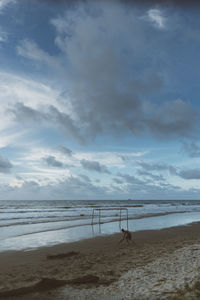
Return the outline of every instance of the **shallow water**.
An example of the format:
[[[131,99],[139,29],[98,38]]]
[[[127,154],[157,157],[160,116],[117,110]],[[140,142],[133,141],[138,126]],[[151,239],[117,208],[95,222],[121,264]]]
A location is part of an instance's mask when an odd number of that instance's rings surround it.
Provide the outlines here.
[[[22,229],[23,234],[16,236],[13,234],[6,232],[4,232],[4,237],[3,241],[0,245],[0,251],[13,250],[28,250],[40,247],[53,245],[70,242],[78,241],[82,239],[92,238],[92,237],[120,232],[121,228],[127,228],[127,221],[120,221],[106,223],[93,225],[83,225],[70,228],[63,228],[64,222],[57,227],[53,229],[51,226],[46,228],[47,231],[42,231],[36,232],[34,231],[31,234],[28,228],[28,234],[24,234],[26,229]],[[200,221],[200,212],[189,212],[187,213],[175,213],[161,216],[157,216],[132,220],[129,220],[128,225],[129,230],[133,232],[143,230],[150,230],[166,228],[182,225],[186,225],[191,223]],[[20,225],[23,226],[28,226],[26,225]]]

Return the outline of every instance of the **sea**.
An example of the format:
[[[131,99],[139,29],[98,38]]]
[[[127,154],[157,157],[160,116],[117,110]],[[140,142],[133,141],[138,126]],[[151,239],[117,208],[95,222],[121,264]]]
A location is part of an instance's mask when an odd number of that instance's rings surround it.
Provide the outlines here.
[[[160,200],[130,200],[90,200],[78,201],[61,200],[50,201],[46,200],[40,201],[32,201],[28,200],[18,201],[0,201],[0,252],[9,251],[16,251],[20,250],[27,251],[41,247],[46,247],[59,244],[73,242],[102,235],[106,235],[120,232],[122,228],[127,229],[133,232],[143,230],[154,230],[189,224],[200,221],[200,201],[194,200],[172,200],[166,201]]]

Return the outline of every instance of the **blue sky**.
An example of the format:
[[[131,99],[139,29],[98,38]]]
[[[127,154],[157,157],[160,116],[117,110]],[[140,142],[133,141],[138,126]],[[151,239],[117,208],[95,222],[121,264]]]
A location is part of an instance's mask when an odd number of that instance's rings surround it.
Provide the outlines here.
[[[0,97],[1,101],[0,116],[0,199],[175,199],[199,199],[200,162],[199,123],[200,33],[199,6],[193,2],[183,5],[173,2],[145,1],[56,1],[0,0]]]

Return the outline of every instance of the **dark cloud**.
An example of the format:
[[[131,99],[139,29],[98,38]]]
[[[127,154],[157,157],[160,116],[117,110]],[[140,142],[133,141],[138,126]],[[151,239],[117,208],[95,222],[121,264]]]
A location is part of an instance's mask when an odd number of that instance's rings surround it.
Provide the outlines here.
[[[13,166],[10,161],[6,158],[0,155],[0,173],[9,173],[11,169]]]
[[[36,110],[28,106],[24,105],[24,103],[16,103],[14,107],[9,110],[9,112],[13,114],[16,121],[26,122],[27,124],[27,121],[34,122],[40,122],[47,118],[38,110]]]
[[[64,164],[56,159],[54,156],[46,156],[48,157],[44,157],[43,160],[47,165],[51,167],[62,168],[64,167]]]
[[[136,105],[136,102],[127,100],[122,98],[118,95],[116,95],[115,99],[110,98],[106,98],[102,101],[101,106],[97,106],[95,102],[86,106],[91,108],[87,113],[88,116],[84,115],[81,102],[75,104],[77,112],[79,110],[79,121],[74,121],[68,114],[61,112],[54,106],[48,106],[41,109],[34,109],[25,105],[22,103],[17,103],[12,109],[8,110],[13,114],[16,121],[25,123],[29,127],[33,122],[37,125],[42,123],[61,128],[64,133],[78,140],[82,143],[87,139],[102,133],[107,134],[120,134],[126,129],[134,134],[143,133],[150,130],[153,135],[158,138],[174,138],[177,136],[187,137],[191,135],[197,124],[198,117],[198,113],[193,111],[190,105],[180,100],[165,104],[150,118],[145,118],[140,109],[139,108],[140,104]],[[191,145],[184,143],[184,150],[190,154],[190,156],[197,157],[200,153],[200,148],[193,143]],[[61,152],[70,156],[74,153],[71,150],[63,146],[59,146],[58,148]],[[80,129],[80,120],[84,127]],[[92,110],[96,110],[96,114],[92,114]],[[125,160],[125,157],[121,156],[122,160]],[[132,115],[131,111],[135,112]]]
[[[91,182],[90,178],[87,176],[83,174],[79,174],[80,179],[81,178],[86,182]]]
[[[68,156],[72,156],[73,155],[73,151],[68,148],[64,146],[61,145],[57,147],[60,152]]]
[[[161,174],[157,175],[150,173],[151,172],[157,172],[168,171],[171,175],[175,176],[179,176],[179,174],[177,168],[171,165],[160,163],[159,162],[155,163],[148,163],[143,161],[139,161],[141,162],[138,162],[139,166],[143,169],[139,170],[138,169],[138,174],[141,175],[148,176],[152,178],[154,180],[162,181],[165,180],[163,176]]]
[[[168,169],[171,175],[178,175],[178,173],[177,168],[173,166],[169,166],[169,168]]]
[[[169,168],[169,166],[165,164],[161,163],[152,163],[152,164],[144,162],[145,161],[140,161],[142,162],[138,162],[139,166],[140,166],[144,169],[148,171],[159,171],[168,170]]]
[[[174,195],[183,199],[185,196],[183,198],[183,193],[180,187],[178,187],[163,181],[162,180],[158,182],[158,180],[141,180],[134,176],[129,174],[125,174],[119,173],[118,172],[117,177],[118,175],[123,182],[125,184],[120,187],[123,191],[124,195],[127,194],[130,198],[135,197],[137,197],[137,199],[149,199],[149,195],[153,195],[154,199],[174,199]]]
[[[85,159],[80,161],[82,166],[83,166],[84,169],[91,171],[95,171],[101,173],[105,173],[110,174],[110,172],[107,168],[106,166],[102,165],[98,162],[97,161],[93,161],[85,160]]]
[[[69,135],[78,139],[80,142],[84,140],[83,139],[80,134],[80,130],[79,128],[72,119],[69,115],[63,112],[60,112],[57,108],[53,106],[49,106],[49,111],[48,116],[51,118],[49,122],[53,124],[53,122],[59,126]]]
[[[154,181],[163,181],[165,180],[163,176],[161,175],[156,175],[151,173],[147,171],[142,170],[138,170],[138,175],[142,176],[146,176],[150,178]]]
[[[195,6],[199,6],[200,4],[198,0],[189,0],[191,1],[185,0],[141,0],[121,0],[119,1],[123,4],[136,5],[148,5],[152,6],[159,5],[165,6],[174,5],[180,7],[186,7],[186,8]]]
[[[179,176],[184,179],[186,179],[190,180],[195,179],[199,180],[200,178],[200,169],[198,168],[193,169],[183,170],[176,174]]]
[[[29,190],[33,191],[37,191],[36,190],[38,191],[40,189],[40,185],[38,184],[39,183],[33,180],[28,180],[30,181],[24,181],[24,182],[21,188],[25,190],[26,191],[31,191]]]
[[[131,134],[136,135],[147,133],[157,138],[173,138],[189,136],[196,127],[198,120],[198,115],[189,103],[179,100],[167,102],[161,101],[159,105],[144,101],[145,96],[151,97],[162,89],[165,83],[159,68],[155,67],[159,61],[163,63],[163,56],[157,52],[157,61],[152,65],[152,55],[160,46],[161,40],[157,38],[156,31],[151,31],[151,43],[146,44],[145,36],[150,31],[149,26],[139,17],[146,12],[132,10],[128,12],[119,5],[108,6],[100,4],[101,13],[96,17],[87,11],[80,8],[80,15],[71,11],[65,18],[52,21],[58,31],[57,40],[61,49],[67,55],[71,72],[69,79],[69,91],[72,107],[79,121],[84,127],[83,134],[90,138],[102,134],[110,135]],[[71,32],[70,38],[67,31]],[[109,16],[113,18],[111,23]],[[112,7],[115,13],[112,14]]]
[[[122,159],[121,160],[125,162],[129,160],[129,157],[128,157],[124,155],[120,155],[118,156]]]
[[[9,109],[9,111],[14,117],[15,121],[22,123],[24,123],[28,126],[31,126],[33,122],[37,125],[40,125],[41,123],[50,125],[53,127],[58,126],[56,127],[61,128],[64,133],[77,139],[82,143],[83,139],[80,134],[80,130],[75,124],[75,123],[69,115],[63,112],[61,112],[55,107],[51,105],[49,105],[40,109],[34,109],[28,106],[27,106],[23,103],[16,103],[12,109]]]
[[[144,185],[145,181],[139,179],[132,175],[127,174],[123,174],[119,172],[117,174],[118,178],[119,177],[125,181],[127,183],[133,185],[137,185],[141,186]]]
[[[187,136],[191,136],[193,131],[198,123],[199,112],[196,112],[192,107],[190,103],[187,103],[181,100],[178,100],[165,103],[159,107],[155,109],[155,113],[152,113],[151,117],[146,119],[145,122],[147,126],[153,135],[159,138],[163,138],[170,137],[174,138],[178,136],[181,137]]]
[[[88,2],[88,0],[23,0],[26,1],[34,3],[38,2],[39,3],[46,3],[56,5],[61,5],[65,4],[70,5],[77,3],[86,2]]]
[[[181,170],[172,166],[171,167],[170,165],[168,169],[171,175],[177,176],[184,179],[189,180],[196,179],[200,179],[200,170],[199,168],[189,169],[185,169]]]
[[[65,88],[67,83],[68,88],[62,94],[66,101],[66,105],[70,104],[74,119],[68,114],[60,111],[54,106],[48,107],[48,112],[44,113],[38,112],[21,104],[15,110],[16,117],[20,121],[26,119],[26,124],[31,119],[36,122],[43,120],[59,126],[66,132],[80,141],[90,140],[100,135],[114,136],[118,138],[124,136],[148,134],[158,139],[164,139],[186,137],[190,136],[198,130],[199,113],[194,110],[190,103],[180,100],[166,102],[161,99],[153,104],[151,98],[161,97],[160,92],[168,84],[169,76],[169,64],[172,58],[168,52],[168,44],[173,45],[177,36],[174,29],[161,34],[161,28],[155,28],[155,22],[145,21],[144,17],[147,13],[147,9],[132,9],[128,10],[118,1],[110,1],[109,6],[107,1],[87,1],[68,9],[62,15],[50,22],[55,29],[56,35],[55,39],[56,45],[60,51],[59,59],[63,57],[63,65],[68,67],[60,80]],[[22,43],[21,47],[25,47],[21,53],[27,53],[32,50]],[[121,3],[141,3],[141,1],[121,1]],[[157,3],[154,1],[146,1],[146,3]],[[30,58],[34,55],[23,55]],[[42,56],[46,56],[44,50]]]
[[[137,5],[176,5],[180,7],[191,6],[195,5],[199,5],[199,1],[197,0],[189,0],[191,1],[185,0],[101,0],[101,2],[109,3],[113,2],[117,3],[118,2],[122,4]],[[26,1],[34,3],[36,2],[41,3],[46,3],[56,5],[60,5],[65,4],[70,5],[78,3],[84,3],[95,2],[92,0],[23,0]]]
[[[183,144],[182,151],[188,155],[193,158],[196,157],[200,157],[200,148],[197,144],[193,142],[191,143],[183,142]]]
[[[113,181],[117,184],[122,184],[123,182],[123,181],[117,178],[113,178]]]

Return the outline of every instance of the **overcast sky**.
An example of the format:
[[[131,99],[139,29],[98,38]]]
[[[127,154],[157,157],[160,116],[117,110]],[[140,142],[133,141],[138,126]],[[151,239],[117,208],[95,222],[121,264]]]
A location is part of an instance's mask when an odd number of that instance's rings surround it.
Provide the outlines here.
[[[0,195],[0,199],[172,199],[200,199],[200,103],[199,99],[200,91],[200,20],[199,16],[200,6],[193,1],[188,5],[183,1],[108,1],[72,1],[0,0]]]

